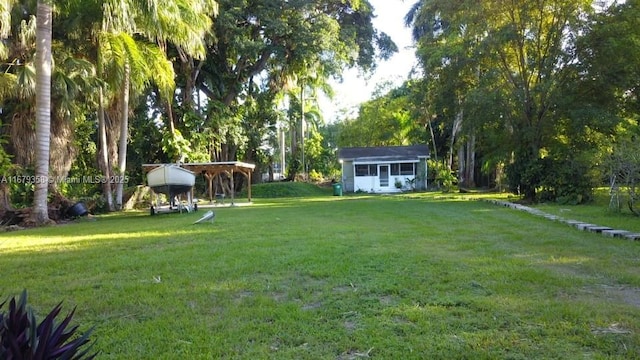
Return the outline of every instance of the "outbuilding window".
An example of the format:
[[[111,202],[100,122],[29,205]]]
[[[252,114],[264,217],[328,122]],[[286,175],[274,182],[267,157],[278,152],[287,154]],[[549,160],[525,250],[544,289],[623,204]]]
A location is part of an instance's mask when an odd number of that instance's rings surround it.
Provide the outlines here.
[[[415,164],[413,163],[393,163],[395,164],[391,164],[391,168],[390,172],[392,176],[408,175],[410,176],[415,175]]]
[[[400,175],[415,175],[415,172],[414,163],[401,163],[400,166]]]
[[[363,164],[359,165],[355,165],[355,175],[358,176],[377,176],[377,168],[378,168],[376,164],[362,165]]]
[[[400,164],[398,163],[393,163],[395,164],[391,164],[391,169],[390,173],[392,176],[396,175],[394,176],[400,175]]]

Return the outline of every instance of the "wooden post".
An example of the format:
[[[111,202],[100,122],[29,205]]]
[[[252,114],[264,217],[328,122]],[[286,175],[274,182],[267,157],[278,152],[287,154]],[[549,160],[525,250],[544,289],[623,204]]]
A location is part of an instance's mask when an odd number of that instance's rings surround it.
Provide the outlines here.
[[[231,197],[231,204],[233,207],[234,203],[235,190],[234,177],[234,173],[232,168],[230,178]]]
[[[213,201],[212,184],[213,180],[213,176],[207,172],[206,171],[204,175],[208,182],[209,196],[210,203],[214,202]]]
[[[247,183],[248,201],[250,202],[252,201],[251,190],[251,183],[252,185],[251,176],[251,171],[247,171],[248,185]]]

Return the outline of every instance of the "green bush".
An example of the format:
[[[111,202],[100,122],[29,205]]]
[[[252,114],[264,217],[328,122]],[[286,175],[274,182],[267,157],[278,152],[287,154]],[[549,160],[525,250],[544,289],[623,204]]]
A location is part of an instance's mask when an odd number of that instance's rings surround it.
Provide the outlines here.
[[[430,174],[434,174],[433,180],[428,182],[437,184],[437,187],[444,192],[450,192],[457,182],[457,179],[455,175],[445,164],[441,162],[437,162],[433,160],[428,160],[428,168],[431,169]]]
[[[329,188],[325,188],[312,184],[304,182],[273,182],[269,183],[257,184],[252,185],[252,197],[259,198],[277,198],[296,197],[319,196],[327,195],[332,190]],[[237,197],[246,197],[246,190],[243,190]]]
[[[324,176],[319,172],[318,172],[314,169],[312,169],[309,173],[309,180],[313,182],[320,182],[324,180]]]
[[[593,190],[595,186],[592,179],[591,172],[591,168],[587,162],[583,161],[579,158],[557,160],[553,159],[542,159],[544,176],[542,178],[541,184],[542,190],[539,197],[539,201],[554,201],[563,204],[581,204],[591,201],[593,197]]]
[[[593,168],[588,161],[578,156],[567,156],[556,158],[549,157],[530,159],[524,159],[515,162],[507,167],[507,173],[510,190],[517,194],[524,195],[529,200],[539,202],[557,202],[561,204],[580,204],[590,201],[593,197],[593,190],[595,186],[593,179],[597,178],[593,173]],[[534,198],[529,196],[535,194]]]

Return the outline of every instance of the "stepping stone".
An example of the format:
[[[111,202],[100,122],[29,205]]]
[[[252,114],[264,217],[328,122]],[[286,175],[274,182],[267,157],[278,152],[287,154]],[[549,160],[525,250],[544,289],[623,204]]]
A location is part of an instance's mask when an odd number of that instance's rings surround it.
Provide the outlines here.
[[[588,228],[597,226],[597,225],[586,223],[580,223],[573,225],[576,227],[580,230],[584,230],[584,231],[588,230]]]
[[[572,226],[576,226],[576,228],[578,224],[583,224],[583,222],[581,221],[569,219],[565,219],[567,220],[561,220],[565,223]]]
[[[633,240],[636,241],[640,240],[640,234],[638,233],[628,233],[630,234],[623,235],[623,237],[629,240]]]
[[[628,234],[632,234],[628,231],[624,230],[617,230],[613,229],[611,230],[603,230],[602,233],[603,235],[611,237],[622,237]]]
[[[525,209],[520,209],[531,214],[536,215],[545,216],[543,215],[548,215],[548,214],[537,209],[531,208],[523,208]]]
[[[518,210],[525,211],[533,215],[541,216],[549,220],[558,221],[577,228],[577,229],[601,234],[610,237],[617,237],[635,241],[640,241],[640,233],[634,233],[624,230],[617,230],[610,227],[601,226],[571,219],[566,219],[562,217],[546,213],[537,209],[514,203],[493,199],[495,200],[487,200],[494,204],[503,206]],[[562,209],[560,212],[571,211],[567,209]]]
[[[597,226],[592,226],[587,228],[588,231],[597,233],[601,233],[606,230],[613,230],[612,228],[603,226],[599,226],[595,225]]]

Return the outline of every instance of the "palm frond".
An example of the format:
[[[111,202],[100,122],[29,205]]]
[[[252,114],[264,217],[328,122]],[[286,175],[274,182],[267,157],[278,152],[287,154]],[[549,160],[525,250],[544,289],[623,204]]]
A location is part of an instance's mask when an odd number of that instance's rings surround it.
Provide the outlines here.
[[[17,0],[0,0],[0,39],[8,37],[11,31],[11,10],[14,3],[17,3]]]
[[[8,73],[0,73],[0,102],[7,98],[14,97],[17,95],[17,78],[14,74]]]
[[[103,65],[101,70],[102,76],[109,75],[105,79],[112,89],[120,88],[124,80],[124,70],[125,62],[130,68],[130,85],[133,93],[140,93],[152,82],[156,83],[165,99],[171,99],[175,85],[174,80],[175,75],[172,64],[157,45],[143,41],[137,40],[131,35],[124,32],[103,32],[101,36],[100,61]]]
[[[134,33],[136,28],[134,13],[132,9],[130,1],[112,0],[106,0],[103,4],[103,31],[106,31]]]
[[[118,34],[111,32],[104,31],[99,34],[99,54],[98,65],[99,76],[102,77],[111,88],[118,88],[124,78],[124,47]]]
[[[145,58],[149,61],[147,62],[151,75],[151,80],[157,85],[162,96],[165,100],[170,101],[173,97],[173,92],[175,88],[175,75],[172,62],[168,60],[163,52],[156,46],[148,46],[144,48]]]
[[[55,71],[52,76],[52,89],[55,96],[61,99],[66,101],[70,101],[75,98],[79,94],[79,89],[78,84],[70,77],[66,74],[59,71]]]
[[[319,126],[323,125],[324,123],[324,119],[322,113],[320,109],[316,107],[311,107],[313,108],[307,109],[305,111],[305,120],[306,124],[315,130],[317,130]]]
[[[91,61],[84,59],[77,58],[72,56],[67,56],[62,62],[59,67],[64,67],[71,78],[85,78],[92,77],[96,76],[96,69],[94,65]]]
[[[2,60],[7,59],[9,55],[9,51],[7,47],[4,43],[0,41],[0,60]]]
[[[198,59],[203,59],[206,55],[205,37],[212,29],[212,18],[218,11],[217,2],[210,0],[174,0],[162,2],[162,6],[155,6],[153,1],[148,1],[149,5],[138,12],[136,21],[139,31],[145,34],[151,41],[162,43],[169,42],[185,53]]]
[[[146,44],[142,42],[138,42],[129,34],[122,32],[118,34],[123,50],[123,65],[125,61],[130,68],[130,81],[132,89],[134,92],[138,93],[148,85],[151,77],[150,68],[147,62],[153,60],[146,57],[145,54],[145,50]]]
[[[18,92],[18,96],[23,99],[35,96],[36,82],[36,73],[33,64],[29,63],[22,66],[16,67],[16,71]]]
[[[33,15],[31,15],[28,21],[24,20],[21,21],[19,30],[18,35],[19,41],[21,46],[25,47],[29,47],[35,42],[36,36],[36,17]]]

